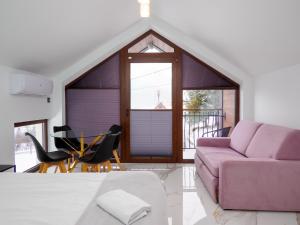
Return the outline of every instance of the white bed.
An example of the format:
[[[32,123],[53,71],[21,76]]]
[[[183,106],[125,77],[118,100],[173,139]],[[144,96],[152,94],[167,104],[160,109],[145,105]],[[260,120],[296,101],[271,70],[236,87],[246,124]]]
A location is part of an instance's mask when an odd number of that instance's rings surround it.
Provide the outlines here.
[[[159,178],[155,174],[148,172],[112,172],[108,174],[85,173],[63,174],[24,174],[0,173],[0,224],[15,225],[120,225],[121,223],[98,207],[95,202],[95,198],[101,194],[113,189],[122,189],[139,197],[152,205],[152,211],[148,216],[135,223],[137,225],[162,225],[167,224],[166,207],[166,196]]]

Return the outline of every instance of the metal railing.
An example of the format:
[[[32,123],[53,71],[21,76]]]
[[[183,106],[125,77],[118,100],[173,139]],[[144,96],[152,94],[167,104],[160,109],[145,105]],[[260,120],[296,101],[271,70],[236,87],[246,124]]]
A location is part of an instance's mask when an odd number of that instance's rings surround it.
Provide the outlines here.
[[[206,109],[202,110],[184,109],[183,112],[183,149],[196,149],[197,139],[203,136],[208,137],[212,136],[212,131],[218,130],[223,128],[223,123],[225,115],[222,109]]]

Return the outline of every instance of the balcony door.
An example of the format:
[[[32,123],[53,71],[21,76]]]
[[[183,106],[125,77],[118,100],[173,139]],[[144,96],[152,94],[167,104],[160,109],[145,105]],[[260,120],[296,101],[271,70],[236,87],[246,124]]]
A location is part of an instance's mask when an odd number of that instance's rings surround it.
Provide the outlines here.
[[[176,93],[178,93],[178,59],[174,48],[165,42],[161,41],[158,37],[150,32],[127,48],[123,49],[121,53],[123,67],[121,67],[123,74],[121,74],[121,97],[122,101],[121,110],[121,117],[122,123],[125,128],[123,143],[122,148],[125,152],[124,159],[128,162],[176,162],[178,152],[176,143],[178,136],[176,127],[180,124],[176,123],[177,117],[177,100]]]

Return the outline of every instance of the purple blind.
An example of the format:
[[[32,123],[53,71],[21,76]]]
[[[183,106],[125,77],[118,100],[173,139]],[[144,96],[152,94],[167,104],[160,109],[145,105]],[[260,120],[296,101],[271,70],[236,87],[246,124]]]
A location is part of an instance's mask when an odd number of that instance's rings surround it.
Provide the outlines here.
[[[182,58],[182,88],[185,89],[191,89],[215,87],[231,87],[234,85],[233,84],[224,78],[222,77],[216,72],[207,66],[204,66],[206,65],[200,63],[193,58],[187,54],[183,53]]]
[[[119,90],[113,89],[110,90],[102,89],[95,90],[95,89],[90,90],[86,89],[85,90],[79,89],[67,89],[67,123],[78,135],[80,132],[91,133],[100,133],[108,130],[112,124],[120,124],[120,94]]]
[[[172,111],[131,111],[131,124],[130,128],[131,136],[131,155],[136,156],[172,156]]]
[[[95,67],[87,73],[84,77],[74,84],[73,84],[71,88],[88,88],[103,89],[101,88],[108,89],[117,89],[120,87],[119,72],[119,54],[115,54],[110,58],[106,61]]]

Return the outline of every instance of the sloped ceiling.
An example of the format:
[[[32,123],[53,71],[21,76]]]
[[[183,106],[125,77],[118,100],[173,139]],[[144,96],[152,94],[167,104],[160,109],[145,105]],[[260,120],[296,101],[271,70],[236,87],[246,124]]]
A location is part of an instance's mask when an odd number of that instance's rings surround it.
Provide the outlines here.
[[[224,1],[218,0],[193,0],[189,1],[175,0],[155,0],[153,6],[153,13],[172,25],[181,30],[188,35],[193,37],[237,66],[246,72],[253,75],[257,75],[279,69],[280,68],[300,63],[300,0],[228,0]]]
[[[32,72],[48,75],[55,75],[114,36],[126,29],[140,19],[139,14],[139,6],[136,0],[31,0],[0,0],[0,64]]]
[[[80,0],[28,0],[24,1],[14,0],[0,0],[0,64],[37,73],[48,75],[55,75],[113,37],[139,21],[139,6],[136,0],[90,0],[86,1]],[[300,63],[300,0],[253,0],[249,1],[233,0],[222,1],[216,0],[152,0],[152,15],[166,22],[180,30],[192,38],[202,43],[250,75],[257,75],[273,71],[281,68]]]

